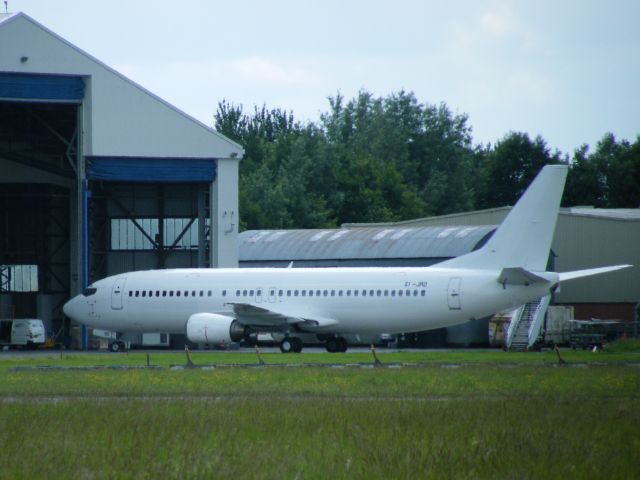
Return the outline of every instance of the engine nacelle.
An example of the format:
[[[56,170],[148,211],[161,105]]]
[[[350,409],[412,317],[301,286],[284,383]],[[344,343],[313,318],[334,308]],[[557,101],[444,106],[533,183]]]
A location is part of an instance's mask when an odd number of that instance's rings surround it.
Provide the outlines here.
[[[186,335],[190,342],[210,344],[236,342],[245,337],[246,329],[233,318],[228,316],[209,313],[198,313],[189,317],[186,326]]]

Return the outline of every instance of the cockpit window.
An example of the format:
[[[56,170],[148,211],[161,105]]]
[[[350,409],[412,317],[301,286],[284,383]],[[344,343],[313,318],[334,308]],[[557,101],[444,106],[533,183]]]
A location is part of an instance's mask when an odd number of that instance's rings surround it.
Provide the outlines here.
[[[93,287],[89,287],[83,290],[83,296],[87,297],[93,295],[97,292],[97,288]]]

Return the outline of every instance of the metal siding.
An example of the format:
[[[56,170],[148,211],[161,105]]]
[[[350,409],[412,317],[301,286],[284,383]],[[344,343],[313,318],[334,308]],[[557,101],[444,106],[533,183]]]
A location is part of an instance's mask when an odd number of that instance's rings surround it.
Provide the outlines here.
[[[640,302],[640,222],[588,216],[568,215],[560,215],[552,247],[557,256],[556,271],[567,271],[619,264],[632,264],[636,267],[621,271],[572,281],[564,283],[555,298],[558,303],[627,302]]]

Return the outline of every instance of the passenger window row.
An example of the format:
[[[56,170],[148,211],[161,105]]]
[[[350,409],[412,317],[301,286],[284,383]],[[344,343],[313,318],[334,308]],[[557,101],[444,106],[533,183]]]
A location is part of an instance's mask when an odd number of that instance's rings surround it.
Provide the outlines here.
[[[322,290],[304,289],[280,289],[276,292],[278,297],[341,297],[345,296],[350,297],[383,297],[409,297],[426,296],[426,289],[401,289],[397,290],[379,289],[345,289],[326,289]],[[213,294],[212,290],[154,290],[131,290],[127,293],[129,297],[205,297],[205,292],[207,297],[211,297]],[[239,289],[235,291],[235,297],[253,297],[262,295],[262,290],[245,289],[241,290]],[[227,290],[222,290],[221,295],[227,297]],[[275,298],[275,290],[270,290],[270,295]]]

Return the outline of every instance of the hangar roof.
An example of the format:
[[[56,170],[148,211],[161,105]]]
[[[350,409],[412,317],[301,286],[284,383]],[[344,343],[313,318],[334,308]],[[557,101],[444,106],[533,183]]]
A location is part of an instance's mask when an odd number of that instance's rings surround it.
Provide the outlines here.
[[[299,260],[394,258],[451,258],[470,252],[477,248],[485,238],[495,230],[495,226],[457,226],[453,227],[387,228],[372,228],[297,230],[252,230],[243,232],[239,235],[240,261]]]
[[[83,154],[87,156],[134,158],[138,157],[185,158],[242,158],[243,152],[242,147],[137,84],[53,32],[24,13],[0,16],[0,72],[11,74],[74,76],[84,81],[85,89],[82,114],[83,119]]]

